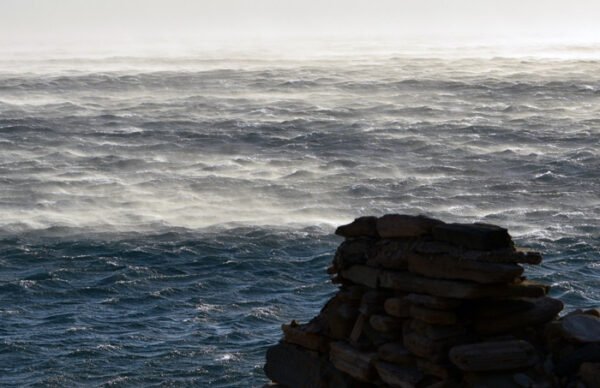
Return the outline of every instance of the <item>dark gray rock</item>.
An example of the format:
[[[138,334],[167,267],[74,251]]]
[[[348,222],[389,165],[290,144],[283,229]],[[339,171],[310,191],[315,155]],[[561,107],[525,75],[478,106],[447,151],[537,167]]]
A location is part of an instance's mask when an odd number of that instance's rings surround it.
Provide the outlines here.
[[[381,217],[377,220],[377,231],[380,237],[385,238],[405,238],[418,237],[430,234],[434,226],[443,225],[442,221],[420,215],[420,216],[403,215],[397,214],[388,214]]]
[[[376,226],[377,222],[377,217],[371,216],[365,216],[357,218],[351,223],[344,225],[340,226],[336,229],[335,234],[341,236],[348,238],[355,237],[378,237],[377,228]]]
[[[494,225],[480,223],[470,224],[463,224],[455,223],[453,224],[443,224],[435,226],[432,231],[433,236],[437,240],[450,243],[465,248],[477,250],[492,250],[509,247],[513,244],[507,229]]]

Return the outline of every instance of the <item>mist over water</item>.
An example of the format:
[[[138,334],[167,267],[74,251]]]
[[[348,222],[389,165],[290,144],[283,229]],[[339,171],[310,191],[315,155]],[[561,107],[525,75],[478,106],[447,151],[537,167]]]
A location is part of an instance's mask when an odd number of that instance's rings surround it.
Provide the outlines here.
[[[554,284],[553,295],[562,298],[570,308],[599,305],[597,262],[600,245],[600,64],[593,47],[558,47],[525,55],[502,55],[492,49],[394,52],[383,50],[358,55],[347,48],[323,54],[285,56],[256,52],[179,56],[17,56],[0,60],[0,320],[0,381],[5,383],[150,385],[164,382],[221,386],[255,386],[264,382],[261,367],[266,346],[278,340],[280,323],[314,316],[332,290],[324,271],[339,240],[332,235],[334,226],[364,214],[380,215],[391,212],[423,213],[449,221],[483,221],[508,227],[516,242],[545,252],[545,264],[528,270],[532,276]]]

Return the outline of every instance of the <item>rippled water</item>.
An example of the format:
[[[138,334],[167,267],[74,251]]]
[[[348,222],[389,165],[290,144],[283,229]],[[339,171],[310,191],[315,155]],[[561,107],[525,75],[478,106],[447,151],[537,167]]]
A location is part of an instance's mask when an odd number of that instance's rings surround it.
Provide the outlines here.
[[[572,308],[599,305],[600,195],[600,60],[513,57],[459,58],[387,54],[371,56],[344,55],[299,59],[272,59],[258,55],[225,60],[217,57],[0,60],[0,383],[8,385],[148,385],[165,383],[222,386],[256,386],[266,382],[261,372],[265,348],[278,340],[282,322],[312,317],[334,289],[323,272],[339,240],[332,235],[333,226],[359,215],[393,212],[425,213],[450,221],[484,221],[507,226],[517,242],[546,252],[544,265],[529,270],[533,277],[554,283],[554,292]]]

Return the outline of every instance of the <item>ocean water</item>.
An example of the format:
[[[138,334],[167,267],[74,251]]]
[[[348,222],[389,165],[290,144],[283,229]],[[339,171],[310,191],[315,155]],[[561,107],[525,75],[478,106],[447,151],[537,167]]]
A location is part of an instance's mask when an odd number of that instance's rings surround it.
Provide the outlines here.
[[[457,50],[451,54],[380,52],[368,55],[352,53],[290,58],[254,53],[235,56],[186,56],[6,57],[0,61],[0,386],[260,386],[266,382],[262,369],[266,347],[279,341],[281,323],[312,318],[335,289],[324,272],[340,239],[332,235],[335,226],[361,215],[380,215],[391,212],[423,213],[449,221],[483,221],[508,227],[516,243],[545,253],[543,265],[526,269],[531,277],[553,284],[552,295],[564,300],[568,309],[600,306],[600,59],[565,49],[555,55],[478,55]]]

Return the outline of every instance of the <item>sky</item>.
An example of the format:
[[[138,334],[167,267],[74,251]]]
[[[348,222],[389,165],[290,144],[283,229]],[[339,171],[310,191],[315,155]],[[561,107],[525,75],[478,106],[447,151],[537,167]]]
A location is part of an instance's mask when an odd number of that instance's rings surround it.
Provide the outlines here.
[[[295,40],[369,40],[420,41],[441,44],[512,42],[557,42],[598,43],[600,39],[600,0],[510,0],[496,1],[472,0],[195,0],[0,0],[0,46],[4,51],[14,48],[86,47],[143,46],[221,42],[240,45],[250,42],[283,42]]]

